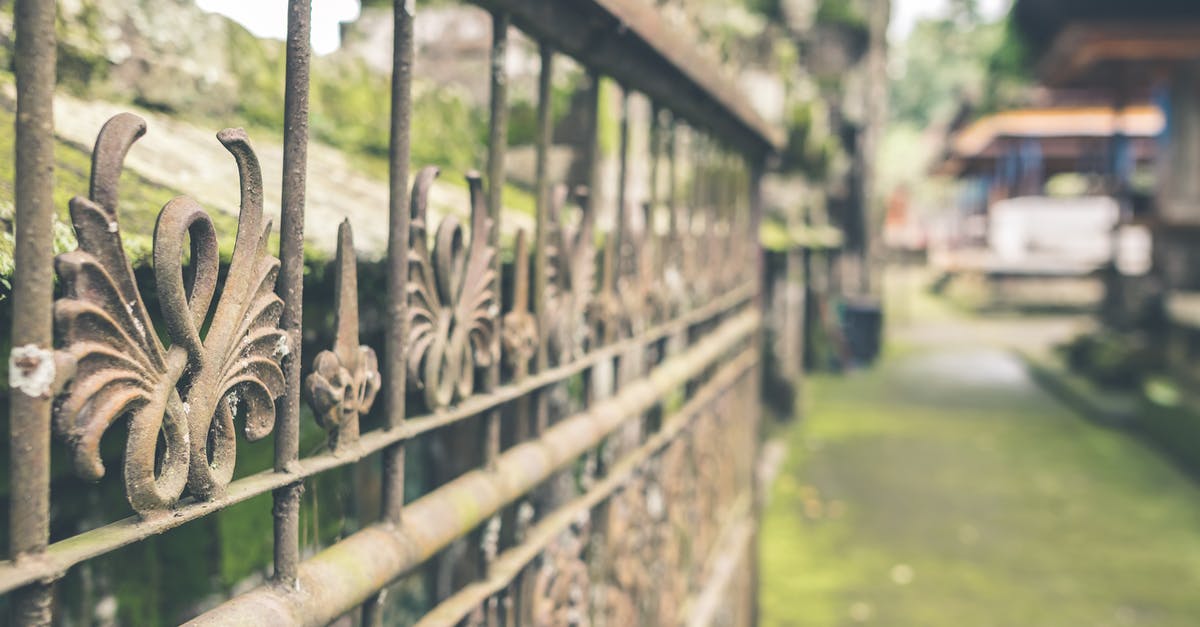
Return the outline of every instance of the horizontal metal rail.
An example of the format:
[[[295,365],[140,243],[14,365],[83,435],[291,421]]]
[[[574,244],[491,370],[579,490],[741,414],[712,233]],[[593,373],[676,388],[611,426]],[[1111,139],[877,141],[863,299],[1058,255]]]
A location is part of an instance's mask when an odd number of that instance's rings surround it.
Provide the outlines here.
[[[590,511],[624,485],[637,470],[692,425],[698,414],[745,377],[758,362],[758,351],[746,350],[724,366],[696,396],[666,420],[662,429],[636,450],[619,461],[604,478],[583,495],[560,507],[531,530],[523,543],[498,556],[487,579],[468,586],[424,616],[414,627],[428,627],[456,625],[476,607],[514,580],[522,569],[535,559],[550,543],[576,519]],[[749,513],[746,505],[739,504],[729,515],[733,518]]]
[[[614,78],[627,88],[639,91],[671,108],[679,116],[698,127],[706,129],[753,158],[761,159],[781,149],[787,140],[782,130],[767,123],[757,114],[748,98],[721,69],[719,61],[699,51],[694,41],[663,20],[658,7],[642,0],[577,0],[549,2],[542,0],[471,0],[486,8],[508,12],[514,24],[530,35],[577,59],[582,64]]]
[[[500,455],[492,468],[473,470],[406,506],[399,524],[377,523],[350,536],[300,564],[296,587],[264,586],[235,598],[190,622],[195,625],[266,624],[324,625],[356,607],[388,583],[418,567],[455,540],[543,482],[626,423],[662,402],[664,395],[692,380],[740,345],[755,337],[761,320],[757,311],[747,310],[724,322],[701,343],[661,364],[642,379],[628,385],[615,396],[596,403],[583,412],[555,424],[536,440],[517,445]]]
[[[690,618],[687,622],[688,627],[704,627],[715,623],[718,611],[726,600],[728,588],[738,573],[746,570],[742,563],[754,548],[751,544],[757,521],[751,516],[751,504],[748,498],[742,498],[727,517],[727,522],[721,533],[721,538],[717,545],[723,549],[715,554],[706,568],[707,578],[705,587],[691,601],[685,613]]]
[[[398,427],[373,431],[363,435],[354,446],[301,459],[293,465],[295,471],[284,473],[268,470],[238,480],[230,484],[225,494],[213,500],[187,502],[172,510],[147,516],[135,515],[51,544],[44,553],[28,556],[18,561],[6,560],[0,563],[0,594],[34,582],[58,579],[70,567],[154,535],[159,534],[227,507],[329,470],[356,462],[393,444],[413,439],[423,434],[472,417],[543,387],[562,381],[602,361],[657,341],[744,305],[753,297],[755,285],[747,285],[722,296],[707,304],[651,329],[642,335],[599,348],[570,363],[533,375],[519,382],[501,386],[491,393],[475,395],[456,406],[431,415],[411,418]]]
[[[447,624],[509,609],[505,623],[560,624],[587,611],[611,624],[678,623],[680,614],[729,606],[742,623],[752,621],[753,579],[738,576],[748,543],[728,531],[754,527],[757,511],[750,463],[758,448],[761,284],[761,173],[785,135],[761,119],[734,79],[645,0],[468,0],[492,10],[488,176],[468,175],[470,219],[431,220],[428,204],[437,168],[409,172],[415,18],[411,0],[393,0],[392,88],[390,98],[387,307],[380,313],[386,341],[372,347],[360,335],[357,265],[349,222],[339,228],[334,280],[333,343],[312,355],[299,340],[328,321],[304,318],[303,277],[311,0],[288,0],[284,116],[284,178],[279,258],[268,253],[262,168],[244,130],[228,128],[217,135],[237,166],[241,202],[228,270],[221,270],[218,228],[197,202],[182,196],[163,207],[154,235],[153,283],[132,270],[120,226],[119,184],[125,156],[148,126],[132,113],[114,116],[96,135],[89,188],[68,205],[78,247],[50,261],[48,178],[52,130],[54,0],[17,0],[15,72],[18,97],[14,374],[11,434],[10,560],[0,562],[0,589],[17,625],[44,625],[93,612],[80,579],[121,577],[119,550],[254,498],[273,494],[273,555],[270,579],[194,620],[200,624],[325,624],[361,608],[362,625],[386,624],[387,586],[406,574],[429,575],[430,624]],[[509,103],[504,59],[513,26],[538,42],[535,228],[518,234],[509,269],[499,239]],[[377,497],[355,490],[359,531],[328,546],[302,536],[301,495],[306,482],[379,454],[383,466]],[[135,514],[112,523],[52,512],[48,441],[59,438],[78,477],[116,480],[109,443],[122,438],[124,495]],[[552,180],[554,58],[561,53],[584,65],[576,155],[567,180]],[[618,193],[610,199],[602,186],[601,115],[613,81],[621,85]],[[241,431],[247,440],[274,437],[271,468],[235,468]],[[327,435],[327,450],[302,458],[298,449],[302,401]],[[405,449],[417,441],[430,453],[420,476],[405,479]],[[360,434],[360,419],[371,412],[379,395],[385,425]],[[601,247],[594,222],[610,208],[615,212]],[[89,529],[50,544],[50,529]],[[629,138],[649,128],[644,151]],[[580,580],[564,585],[559,575],[572,568]],[[193,610],[162,606],[162,617]],[[119,599],[121,621],[135,620]],[[422,495],[406,503],[406,486]]]

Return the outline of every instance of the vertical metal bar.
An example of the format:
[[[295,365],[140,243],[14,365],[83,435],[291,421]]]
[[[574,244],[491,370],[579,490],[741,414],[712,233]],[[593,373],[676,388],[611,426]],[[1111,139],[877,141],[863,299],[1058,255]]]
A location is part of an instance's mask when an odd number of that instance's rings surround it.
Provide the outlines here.
[[[584,171],[587,177],[587,193],[583,201],[583,223],[579,226],[582,233],[591,234],[590,224],[597,214],[601,196],[601,150],[599,138],[600,116],[600,101],[602,90],[602,77],[593,67],[587,70],[588,84],[586,99],[588,114],[588,128],[584,146]],[[584,387],[582,398],[585,406],[592,404],[597,398],[610,396],[614,388],[615,373],[610,373],[606,376],[598,376],[598,370],[592,369],[583,379]],[[566,495],[560,492],[558,498],[559,502],[565,501]],[[627,92],[623,97],[627,102],[628,96]],[[610,324],[605,328],[615,328]],[[610,296],[616,295],[613,291]]]
[[[588,193],[584,201],[587,205],[583,212],[584,216],[595,215],[599,208],[600,198],[600,73],[589,67],[588,72],[588,90],[587,94],[588,120],[587,136],[584,140],[583,154],[584,164],[583,171],[587,176]],[[607,252],[608,243],[604,243]]]
[[[761,312],[765,314],[765,257],[758,235],[764,211],[762,184],[766,164],[760,159],[742,162],[748,169],[744,177],[749,229],[746,244],[753,252],[755,280],[757,285],[755,303]],[[757,600],[760,589],[759,532],[762,523],[765,503],[762,485],[758,479],[758,472],[750,472],[752,501],[753,535],[750,541],[750,597]],[[748,380],[745,385],[749,387],[743,397],[750,406],[741,408],[747,416],[756,417],[761,416],[761,397],[756,391],[762,389],[763,361],[765,346],[764,327],[759,325],[753,339],[753,345],[758,354]],[[759,460],[763,439],[761,431],[763,422],[756,420],[753,424],[755,434],[749,439],[752,450],[750,459]],[[751,624],[757,624],[759,619],[757,603],[751,603]],[[789,250],[789,258],[793,253]]]
[[[389,214],[387,264],[388,269],[387,288],[388,310],[385,326],[385,345],[384,384],[386,428],[391,429],[401,426],[405,422],[407,306],[408,251],[411,209],[409,184],[412,68],[413,56],[413,0],[393,0],[393,57],[390,102],[389,173]],[[386,447],[382,456],[382,516],[385,521],[398,522],[404,506],[405,451],[403,442]],[[363,604],[362,624],[373,627],[383,626],[386,589],[374,595]]]
[[[694,245],[704,248],[711,244],[711,236],[713,232],[713,217],[710,210],[710,198],[708,194],[711,188],[711,173],[709,169],[707,139],[694,129],[691,134],[692,152],[692,180],[691,191],[692,199],[691,206],[693,226],[696,216],[702,217],[702,230],[697,234],[694,230],[691,234],[693,240],[700,239]],[[702,254],[698,250],[690,269],[692,274],[691,279],[696,281],[702,286],[696,304],[706,304],[713,278],[699,263]]]
[[[547,169],[549,148],[552,141],[551,96],[553,51],[545,42],[538,44],[541,65],[538,85],[535,177],[537,209],[534,256],[534,287],[533,300],[534,314],[540,325],[544,324],[545,306],[545,295],[548,280],[547,255],[550,202],[550,195]],[[543,371],[548,365],[548,354],[546,342],[539,342],[535,359],[534,372]]]
[[[487,208],[493,227],[490,232],[490,246],[499,249],[499,231],[505,181],[505,156],[507,144],[507,96],[505,67],[509,20],[507,12],[492,12],[492,35],[490,73],[490,91],[489,140],[487,160]],[[492,469],[500,452],[501,426],[501,411],[498,406],[485,414],[483,464]],[[479,548],[480,560],[486,573],[490,571],[501,541],[499,536],[489,540],[489,534],[492,522],[500,523],[502,529],[508,530],[513,520],[510,513],[506,524],[495,518],[474,534],[472,544]],[[491,345],[493,359],[484,379],[482,389],[489,393],[500,384],[500,333],[493,333]],[[493,255],[494,275],[492,289],[498,303],[501,295],[502,260],[498,253]],[[488,624],[496,624],[495,603],[498,596],[488,600]],[[506,543],[512,538],[506,537],[502,540]]]
[[[14,256],[12,350],[10,357],[10,469],[12,497],[10,507],[10,554],[16,561],[27,559],[45,550],[49,537],[51,383],[54,375],[52,341],[54,128],[52,107],[55,82],[56,42],[54,26],[56,2],[43,0],[17,0],[15,7],[15,60],[17,103],[15,130],[15,251]],[[13,600],[14,623],[21,625],[48,625],[51,621],[51,589],[47,583],[37,583],[15,593]],[[18,384],[18,376],[23,376],[27,385]]]
[[[650,117],[650,164],[649,203],[651,215],[656,215],[661,201],[660,188],[660,163],[662,155],[663,131],[660,119],[661,111],[657,103],[652,103]]]
[[[538,96],[536,144],[535,182],[537,195],[537,214],[535,231],[533,312],[538,325],[540,340],[537,345],[533,373],[544,371],[548,366],[548,353],[546,339],[546,292],[548,285],[548,262],[547,251],[549,240],[550,187],[547,172],[549,149],[552,142],[552,94],[553,50],[546,42],[539,42],[540,70],[538,86]],[[548,422],[548,409],[544,393],[538,393],[535,400],[534,434],[541,434]]]
[[[537,112],[535,182],[536,190],[535,247],[532,312],[537,340],[532,364],[523,359],[517,365],[513,376],[516,381],[524,379],[532,368],[534,373],[548,366],[545,330],[545,292],[547,285],[547,259],[546,254],[549,207],[549,186],[547,178],[548,150],[552,141],[551,96],[553,52],[548,45],[542,42],[539,46],[540,66]],[[515,420],[514,437],[518,443],[526,441],[535,430],[539,434],[547,421],[548,409],[546,396],[538,391],[520,397],[514,405]],[[519,230],[515,247],[513,310],[528,311],[530,306],[528,245],[525,230]],[[506,547],[516,543],[529,521],[521,519],[520,510],[530,507],[527,497],[517,507],[509,509],[502,521],[500,542]],[[507,609],[504,624],[515,625],[526,571],[522,569],[505,591]],[[499,141],[503,149],[507,147],[506,133],[497,132],[490,149]],[[506,87],[502,67],[493,69],[502,90]],[[503,108],[503,123],[507,124],[507,104]],[[508,19],[507,13],[504,17],[506,38]],[[500,150],[501,159],[505,150]]]
[[[286,387],[282,401],[277,410],[274,471],[288,473],[297,462],[299,453],[299,430],[303,270],[304,266],[303,233],[305,208],[309,81],[311,0],[290,0],[288,12],[284,114],[282,203],[280,229],[280,250],[281,268],[276,290],[284,302],[280,325],[291,341],[291,350],[283,362]],[[303,481],[273,491],[275,582],[290,586],[294,584],[299,562],[299,504]]]
[[[747,164],[749,171],[747,176],[743,177],[747,204],[749,232],[744,235],[747,239],[747,243],[752,249],[755,278],[757,286],[755,303],[761,308],[765,306],[765,286],[763,281],[765,269],[765,257],[758,240],[764,208],[762,192],[762,183],[765,167],[761,162],[755,161]]]
[[[668,253],[671,261],[679,267],[683,250],[681,227],[677,194],[678,180],[677,141],[677,122],[672,116],[666,130],[667,176],[667,195],[666,200],[669,212],[669,231],[671,235],[670,241],[672,248]]]
[[[657,105],[652,103],[649,124],[649,157],[650,163],[648,203],[645,213],[645,238],[648,256],[639,262],[645,266],[638,269],[644,277],[660,271],[664,267],[667,260],[663,246],[664,238],[659,237],[657,228],[660,202],[660,165],[662,154],[662,129],[659,118],[661,112]]]
[[[597,212],[600,196],[601,178],[601,149],[599,140],[601,83],[602,77],[595,69],[588,69],[589,89],[587,96],[589,123],[584,155],[586,160],[585,165],[588,189],[586,214],[594,216]]]
[[[498,11],[492,14],[493,33],[491,50],[490,87],[490,121],[487,163],[488,181],[488,213],[493,222],[491,233],[491,245],[498,249],[503,190],[506,178],[505,157],[507,142],[507,90],[505,70],[509,17],[506,12]],[[496,407],[486,415],[486,441],[483,460],[488,466],[492,465],[500,450],[500,410]],[[494,358],[484,381],[484,392],[493,390],[499,385],[500,371],[500,333],[492,335],[492,349]],[[500,255],[496,254],[493,258],[495,274],[492,288],[498,299],[501,291],[502,266]]]
[[[629,211],[628,184],[629,179],[628,162],[630,135],[630,105],[631,95],[629,90],[623,88],[622,93],[619,127],[618,170],[617,197],[615,227],[613,231],[614,238],[613,249],[616,255],[616,262],[614,276],[621,273],[622,248],[624,244],[621,226],[626,218],[626,212]],[[598,105],[589,112],[593,117],[591,132],[589,136],[589,141],[595,141],[595,132],[598,125]],[[589,163],[589,175],[593,164]]]
[[[413,27],[412,0],[393,0],[394,22],[389,159],[388,312],[385,337],[386,373],[385,397],[388,429],[400,426],[405,420],[406,373],[405,368],[405,338],[407,327],[407,263],[410,214],[408,178],[409,174],[411,89],[413,50]],[[382,511],[385,519],[394,522],[399,520],[404,499],[404,444],[396,444],[385,450],[383,457],[384,474]]]
[[[629,177],[629,89],[623,89],[620,98],[620,140],[617,157],[617,206],[613,213],[612,229],[608,234],[608,240],[605,244],[605,293],[607,298],[617,298],[617,277],[620,273],[625,219],[626,187]],[[615,320],[605,325],[605,341],[608,345],[617,340],[617,325]]]

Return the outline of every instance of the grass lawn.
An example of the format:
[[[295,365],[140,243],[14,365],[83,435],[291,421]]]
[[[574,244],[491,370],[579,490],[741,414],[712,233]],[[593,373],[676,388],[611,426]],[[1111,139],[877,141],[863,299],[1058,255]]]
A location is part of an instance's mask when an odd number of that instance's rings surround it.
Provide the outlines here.
[[[807,382],[806,419],[788,429],[789,458],[774,487],[761,534],[763,625],[1025,626],[1198,625],[1200,617],[1200,489],[1155,452],[1127,436],[1088,423],[1035,387],[1007,351],[959,341],[895,349],[872,371],[836,378],[819,376]]]

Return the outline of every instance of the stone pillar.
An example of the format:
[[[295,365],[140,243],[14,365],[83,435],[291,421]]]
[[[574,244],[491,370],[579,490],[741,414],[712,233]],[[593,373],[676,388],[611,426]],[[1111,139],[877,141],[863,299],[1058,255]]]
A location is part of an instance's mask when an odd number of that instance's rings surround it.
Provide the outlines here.
[[[1200,235],[1200,158],[1200,62],[1180,64],[1171,77],[1168,116],[1168,137],[1165,143],[1165,154],[1159,154],[1159,181],[1156,199],[1161,226],[1155,233],[1154,252],[1155,271],[1164,279],[1168,290],[1200,290],[1200,246],[1196,245]]]

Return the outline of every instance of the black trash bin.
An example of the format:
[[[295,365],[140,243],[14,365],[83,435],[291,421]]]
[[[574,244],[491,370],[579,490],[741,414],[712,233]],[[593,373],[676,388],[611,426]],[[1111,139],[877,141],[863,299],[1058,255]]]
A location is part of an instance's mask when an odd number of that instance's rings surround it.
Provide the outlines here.
[[[869,366],[879,357],[881,349],[883,313],[881,304],[877,299],[859,297],[847,299],[843,304],[843,332],[852,359],[855,366]]]

